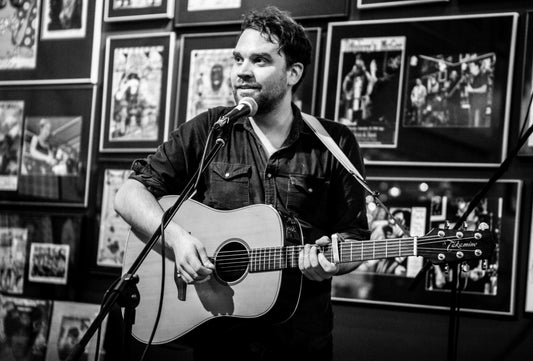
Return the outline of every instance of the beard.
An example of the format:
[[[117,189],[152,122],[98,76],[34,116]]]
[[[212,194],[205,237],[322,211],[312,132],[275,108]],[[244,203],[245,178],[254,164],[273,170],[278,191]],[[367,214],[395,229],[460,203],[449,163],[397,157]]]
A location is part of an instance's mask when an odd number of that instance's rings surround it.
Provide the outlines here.
[[[262,85],[258,90],[260,91],[250,91],[249,93],[245,91],[238,95],[238,88],[233,88],[233,93],[236,104],[244,97],[249,97],[253,98],[256,102],[258,106],[257,110],[256,115],[260,115],[267,114],[276,108],[282,101],[286,95],[289,90],[281,85],[283,83],[277,83],[267,91],[263,91],[264,87]]]

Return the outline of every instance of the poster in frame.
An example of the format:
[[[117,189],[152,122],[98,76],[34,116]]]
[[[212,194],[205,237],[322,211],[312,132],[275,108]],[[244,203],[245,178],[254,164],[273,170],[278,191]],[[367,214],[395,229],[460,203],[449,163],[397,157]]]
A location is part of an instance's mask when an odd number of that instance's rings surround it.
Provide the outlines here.
[[[80,268],[79,269],[81,238],[83,223],[83,217],[81,213],[71,212],[39,211],[27,210],[15,211],[0,211],[0,229],[13,229],[22,230],[26,238],[24,252],[27,257],[26,262],[27,272],[18,274],[23,278],[23,294],[32,297],[44,297],[50,292],[67,292],[77,286],[75,280],[79,276]],[[53,267],[40,267],[43,258]]]
[[[69,2],[62,1],[60,2],[52,0],[42,0],[43,4],[42,17],[41,25],[42,23],[41,40],[56,39],[67,39],[84,38],[87,31],[87,13],[89,0],[77,0]]]
[[[24,120],[21,132],[22,141],[17,174],[17,189],[0,189],[0,204],[24,204],[65,206],[74,207],[87,205],[90,175],[95,107],[97,87],[92,85],[64,86],[16,87],[0,89],[0,100],[24,102]]]
[[[174,9],[176,1],[168,0],[157,0],[150,2],[143,0],[134,0],[130,1],[116,0],[105,0],[104,21],[109,22],[134,21],[158,19],[171,19],[174,15]]]
[[[515,297],[516,264],[518,241],[518,226],[522,184],[522,180],[500,180],[492,188],[487,195],[467,218],[467,231],[476,230],[481,222],[488,223],[496,248],[487,261],[487,268],[483,269],[481,260],[474,260],[469,262],[470,269],[461,274],[461,311],[507,315],[514,315]],[[378,272],[376,268],[370,271],[365,269],[334,277],[332,299],[340,301],[437,309],[444,309],[448,307],[451,280],[441,266],[432,265],[421,282],[411,291],[412,282],[424,263],[419,260],[409,265],[399,274]],[[447,197],[446,220],[450,222],[451,229],[467,207],[469,202],[486,181],[482,179],[394,178],[368,178],[371,188],[381,191],[383,203],[392,209],[400,201],[403,207],[410,203],[418,205],[423,201],[431,202],[432,198],[437,195]],[[369,219],[371,225],[373,215],[380,212],[370,197],[367,201]],[[446,222],[440,221],[430,221],[430,228],[442,228]]]
[[[224,33],[188,34],[181,36],[177,101],[178,105],[175,126],[180,125],[203,111],[216,106],[234,106],[235,102],[232,91],[230,75],[233,62],[233,50],[239,37],[240,32],[226,32]],[[312,61],[306,71],[306,75],[303,79],[301,84],[294,94],[293,100],[298,107],[307,113],[314,113],[315,105],[317,76],[320,48],[321,28],[307,28],[306,32],[313,46]]]
[[[0,338],[0,355],[3,360],[45,360],[46,352],[46,342],[50,325],[50,321],[52,310],[52,300],[39,299],[33,298],[4,296],[0,294],[0,333],[3,337]],[[11,334],[11,337],[6,337],[7,334]]]
[[[23,121],[24,113],[24,101],[20,100],[12,101],[0,101],[0,190],[16,190],[18,186],[19,167],[21,158]]]
[[[108,36],[106,44],[104,88],[103,93],[100,144],[99,148],[101,153],[116,153],[152,151],[166,139],[169,125],[171,88],[173,79],[175,40],[175,33],[135,33]]]
[[[526,294],[525,307],[525,311],[528,312],[533,313],[533,221],[532,224],[529,242],[529,255],[528,260],[527,277]]]
[[[410,5],[414,5],[430,3],[448,2],[451,0],[357,0],[357,9],[370,9],[377,8],[392,7]]]
[[[525,32],[523,67],[524,72],[523,77],[521,116],[521,129],[518,135],[519,139],[529,127],[533,127],[533,102],[531,102],[531,98],[533,95],[533,44],[531,44],[533,40],[533,11],[526,12],[525,20],[526,34]],[[519,151],[518,155],[523,156],[533,156],[533,136],[530,136]]]
[[[103,174],[99,175],[101,182],[101,192],[99,192],[100,206],[98,240],[98,246],[96,254],[96,264],[98,267],[121,268],[122,266],[125,248],[125,244],[129,233],[130,227],[116,212],[113,207],[114,197],[120,187],[132,172],[125,164],[122,165],[116,164],[112,167],[107,166],[102,169]]]
[[[260,0],[208,0],[202,1],[188,0],[178,1],[175,11],[175,26],[179,27],[184,26],[191,26],[223,24],[237,24],[242,21],[243,15],[254,9],[259,9],[265,7],[265,2]],[[289,12],[295,19],[312,18],[344,18],[348,16],[349,12],[350,0],[344,0],[316,1],[311,2],[304,0],[296,0],[288,2],[283,0],[270,0],[267,5],[272,5]]]
[[[46,361],[65,360],[72,351],[73,347],[79,342],[99,312],[100,306],[97,304],[63,301],[54,301],[49,333],[46,351]],[[97,352],[97,337],[92,337],[79,360],[94,360]],[[105,339],[107,321],[106,317],[101,324],[101,340]],[[98,351],[99,359],[104,355],[101,343]]]
[[[0,56],[4,60],[0,62],[0,85],[30,85],[87,83],[94,84],[98,82],[100,58],[101,20],[102,4],[103,0],[77,0],[74,4],[80,4],[80,19],[74,18],[67,20],[65,16],[58,20],[61,15],[55,10],[57,5],[61,3],[50,0],[26,0],[16,2],[6,1],[7,6],[0,10],[0,22],[10,23],[14,19],[9,12],[13,3],[20,3],[23,8],[27,2],[35,11],[35,20],[29,23],[24,16],[19,22],[21,26],[9,27],[13,29],[24,29],[23,24],[29,24],[24,45],[35,49],[31,52],[19,50],[15,53],[33,54],[31,66],[24,66],[28,61],[22,61],[13,62],[10,56],[1,53],[9,50],[10,47],[0,47]],[[23,45],[13,44],[11,38],[15,39],[15,35],[8,31],[0,38],[0,43],[11,44],[11,47],[22,47]]]
[[[0,291],[6,294],[23,294],[25,274],[27,259],[27,252],[28,230],[25,228],[11,226],[5,222],[5,226],[0,228],[0,261],[2,264],[0,271]]]
[[[354,40],[384,38],[390,39],[405,38],[405,61],[399,61],[397,53],[390,57],[386,54],[385,64],[377,67],[376,76],[371,73],[372,61],[385,57],[378,51],[360,51],[360,57],[367,63],[362,66],[368,70],[361,78],[360,102],[353,102],[352,109],[367,115],[355,119],[354,124],[364,126],[364,139],[379,135],[382,130],[392,128],[391,122],[399,118],[398,136],[397,144],[393,147],[362,146],[362,152],[367,164],[430,166],[497,166],[506,157],[509,122],[511,85],[513,70],[518,13],[497,13],[491,14],[342,22],[329,23],[322,104],[322,116],[334,120],[336,110],[344,99],[350,99],[340,83],[346,77],[340,66],[343,59],[341,49],[343,39]],[[382,116],[389,108],[390,99],[398,100],[395,116]],[[397,77],[400,82],[400,94],[394,94]]]

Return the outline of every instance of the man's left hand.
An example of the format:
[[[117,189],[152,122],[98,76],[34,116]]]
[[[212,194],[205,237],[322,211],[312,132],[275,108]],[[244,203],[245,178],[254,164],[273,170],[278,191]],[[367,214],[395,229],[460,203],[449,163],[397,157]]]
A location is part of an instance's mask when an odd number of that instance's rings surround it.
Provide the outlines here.
[[[304,249],[299,254],[299,267],[305,277],[311,280],[318,281],[322,281],[326,279],[329,279],[339,271],[339,266],[327,260],[323,253],[319,252],[317,246],[324,246],[332,243],[329,237],[324,236],[316,241],[314,245],[309,244],[305,244]]]

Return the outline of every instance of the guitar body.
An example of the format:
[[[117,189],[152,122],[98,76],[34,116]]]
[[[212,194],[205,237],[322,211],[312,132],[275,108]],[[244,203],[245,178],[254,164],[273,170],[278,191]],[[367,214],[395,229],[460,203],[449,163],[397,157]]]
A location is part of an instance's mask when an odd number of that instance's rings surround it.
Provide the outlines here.
[[[167,247],[165,257],[165,290],[163,300],[162,313],[153,343],[158,344],[169,342],[184,335],[198,326],[212,319],[232,317],[242,319],[259,319],[271,322],[283,322],[292,316],[299,300],[302,281],[301,272],[297,268],[260,272],[250,272],[249,264],[246,259],[228,272],[226,267],[218,266],[215,261],[216,270],[209,281],[203,283],[187,285],[185,302],[178,300],[177,280],[173,251]],[[301,245],[303,241],[299,225],[288,224],[275,209],[266,205],[258,204],[231,211],[219,211],[192,200],[187,200],[172,219],[203,243],[211,260],[219,254],[237,253],[247,255],[252,248],[281,247],[285,245]],[[159,303],[161,276],[161,247],[152,249],[138,270],[140,302],[136,309],[136,317],[132,332],[137,339],[143,342],[147,342],[153,327]],[[128,270],[146,244],[131,232],[128,236],[124,258],[123,272]],[[176,196],[168,196],[161,199],[160,203],[165,210],[175,203]]]

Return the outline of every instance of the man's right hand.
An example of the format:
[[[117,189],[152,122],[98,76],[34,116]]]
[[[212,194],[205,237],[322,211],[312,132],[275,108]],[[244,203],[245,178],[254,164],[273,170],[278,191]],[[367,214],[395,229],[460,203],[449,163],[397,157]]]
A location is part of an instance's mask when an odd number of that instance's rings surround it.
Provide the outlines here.
[[[172,248],[174,252],[176,265],[178,276],[182,278],[188,283],[200,283],[209,280],[210,276],[214,270],[216,268],[209,259],[204,246],[198,239],[187,232],[177,224],[170,222],[166,229],[165,236],[165,240]]]

